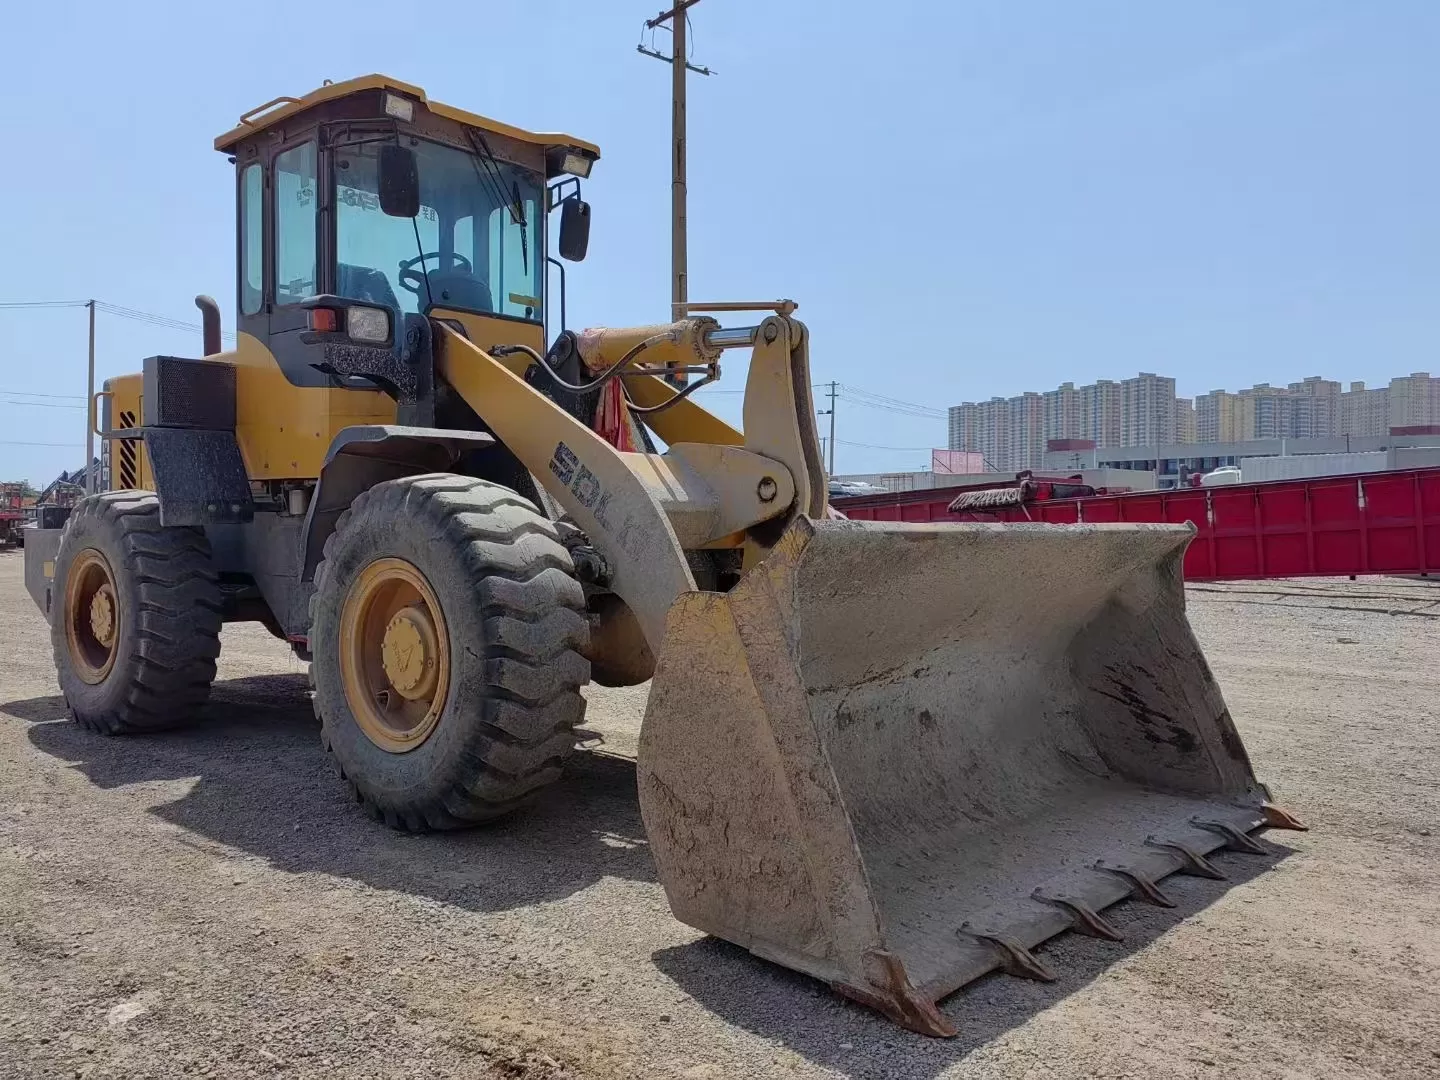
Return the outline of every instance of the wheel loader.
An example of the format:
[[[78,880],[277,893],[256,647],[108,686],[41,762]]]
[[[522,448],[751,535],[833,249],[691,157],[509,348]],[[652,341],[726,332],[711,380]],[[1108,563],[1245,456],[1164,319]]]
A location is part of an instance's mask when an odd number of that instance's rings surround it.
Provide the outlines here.
[[[451,829],[505,816],[557,780],[581,737],[585,683],[651,684],[638,749],[639,804],[660,879],[677,918],[807,974],[920,1033],[955,1034],[937,1000],[990,971],[1050,979],[1039,944],[1066,930],[1116,938],[1105,908],[1126,899],[1169,905],[1162,881],[1174,872],[1220,876],[1213,851],[1263,852],[1252,831],[1299,824],[1269,802],[1185,617],[1180,564],[1191,526],[915,524],[848,521],[829,510],[812,403],[807,331],[792,302],[691,304],[679,322],[634,328],[564,329],[547,282],[552,219],[561,258],[585,257],[591,212],[580,191],[600,152],[569,135],[537,134],[430,100],[420,88],[375,74],[265,103],[214,143],[236,167],[236,346],[223,349],[218,304],[203,296],[204,356],[151,356],[137,373],[107,380],[91,408],[104,449],[105,485],[26,543],[26,584],[50,623],[59,684],[76,722],[103,735],[140,735],[203,718],[225,621],[258,620],[308,662],[323,743],[360,805],[400,830]],[[748,351],[741,431],[706,412],[692,391],[717,379],[728,350]]]

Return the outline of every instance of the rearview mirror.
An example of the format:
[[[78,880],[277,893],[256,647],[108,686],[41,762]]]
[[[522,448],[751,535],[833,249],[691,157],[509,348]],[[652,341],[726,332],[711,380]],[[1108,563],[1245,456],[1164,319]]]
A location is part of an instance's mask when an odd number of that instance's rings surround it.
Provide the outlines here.
[[[418,169],[416,156],[412,150],[398,145],[385,145],[380,148],[379,165],[379,201],[382,212],[388,216],[410,218],[417,216],[420,210]]]
[[[587,254],[590,225],[590,205],[577,197],[572,197],[564,200],[561,205],[561,219],[558,243],[559,256],[568,261],[582,261]]]

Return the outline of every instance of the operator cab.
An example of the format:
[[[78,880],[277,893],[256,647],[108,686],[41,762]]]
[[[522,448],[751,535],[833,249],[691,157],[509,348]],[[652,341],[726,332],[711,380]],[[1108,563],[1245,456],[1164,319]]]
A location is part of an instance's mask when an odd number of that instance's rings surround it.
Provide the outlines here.
[[[403,137],[396,143],[360,142],[335,146],[336,295],[417,313],[435,306],[537,322],[541,315],[543,177],[500,159],[479,164],[474,154],[432,141]],[[406,199],[389,206],[380,198],[383,185],[412,192],[414,215],[402,213]],[[398,172],[403,179],[382,185],[382,176]]]
[[[302,98],[279,98],[246,114],[235,129],[216,139],[216,148],[232,155],[237,168],[238,331],[264,342],[290,382],[300,386],[356,385],[335,369],[336,341],[376,349],[399,349],[402,338],[433,312],[494,338],[543,343],[546,314],[547,219],[552,208],[562,208],[561,255],[573,259],[584,255],[589,210],[579,198],[579,184],[599,155],[597,147],[565,135],[532,133],[428,100],[422,89],[376,75],[323,86]]]

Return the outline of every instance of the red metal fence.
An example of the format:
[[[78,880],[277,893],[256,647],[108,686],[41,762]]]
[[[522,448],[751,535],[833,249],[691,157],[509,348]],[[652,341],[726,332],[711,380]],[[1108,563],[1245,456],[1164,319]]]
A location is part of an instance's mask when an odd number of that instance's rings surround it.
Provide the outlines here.
[[[1055,523],[1096,522],[1192,522],[1198,531],[1185,556],[1184,573],[1188,580],[1211,580],[1440,572],[1440,468],[1201,488],[1190,488],[1035,502],[985,513],[949,513],[948,506],[960,489],[938,489],[836,500],[836,507],[852,519],[890,521],[1030,521]]]

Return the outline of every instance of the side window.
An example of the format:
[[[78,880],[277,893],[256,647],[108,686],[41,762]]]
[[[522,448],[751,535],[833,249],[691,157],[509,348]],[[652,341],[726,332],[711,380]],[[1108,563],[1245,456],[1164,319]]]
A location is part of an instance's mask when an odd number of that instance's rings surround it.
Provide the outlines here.
[[[275,158],[276,303],[281,305],[296,303],[316,294],[316,219],[317,213],[316,146],[311,141],[286,151]]]
[[[515,220],[509,206],[498,208],[489,215],[489,282],[496,301],[496,312],[527,319],[535,318],[540,299],[533,294],[538,280],[538,273],[530,252],[534,250],[532,237],[536,234],[536,205],[534,199],[524,199],[522,207],[528,227],[521,227]]]
[[[453,242],[452,251],[471,265],[472,272],[479,276],[482,272],[474,269],[475,255],[474,249],[475,227],[475,219],[473,215],[468,215],[459,219],[455,223],[452,236]]]
[[[241,288],[240,303],[242,315],[254,315],[261,310],[263,295],[263,176],[261,164],[254,163],[245,167],[241,175],[240,239],[241,245]]]

